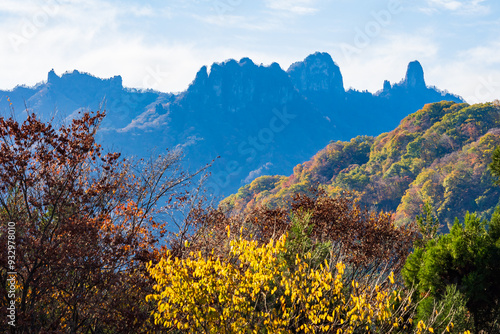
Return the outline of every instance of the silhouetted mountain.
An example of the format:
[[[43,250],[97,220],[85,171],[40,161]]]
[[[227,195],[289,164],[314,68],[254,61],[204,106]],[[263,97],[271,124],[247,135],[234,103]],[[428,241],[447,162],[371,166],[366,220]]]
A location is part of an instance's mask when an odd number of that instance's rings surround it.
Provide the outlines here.
[[[175,102],[169,105],[170,119],[168,126],[164,131],[166,137],[168,133],[181,142],[187,142],[194,137],[200,140],[200,144],[186,147],[187,156],[201,156],[209,154],[213,157],[220,156],[218,164],[225,167],[220,171],[214,171],[215,183],[212,188],[216,191],[245,180],[249,180],[261,172],[275,172],[293,168],[293,162],[302,159],[321,147],[319,143],[328,141],[332,134],[332,128],[318,110],[312,109],[305,99],[293,86],[287,74],[275,63],[267,67],[255,65],[251,60],[245,58],[237,62],[233,60],[220,64],[213,64],[208,75],[206,68],[202,68],[186,92],[180,95]]]
[[[27,105],[28,109],[37,113],[45,120],[62,121],[76,117],[81,110],[95,110],[102,108],[107,110],[108,114],[102,126],[106,128],[118,129],[127,126],[139,115],[154,108],[158,103],[166,103],[172,99],[174,95],[147,90],[128,89],[123,87],[121,75],[106,79],[97,78],[89,74],[76,71],[66,73],[59,77],[52,69],[48,74],[47,81],[30,88],[19,86],[10,91],[1,92],[0,101],[1,111],[5,115],[8,108],[5,102],[8,95],[17,114],[22,115]]]
[[[295,165],[308,159],[331,140],[343,140],[359,135],[376,135],[396,127],[402,118],[421,108],[424,104],[443,100],[462,101],[460,97],[442,92],[425,84],[423,70],[418,62],[411,62],[405,77],[400,83],[391,85],[388,81],[384,82],[383,89],[375,94],[353,90],[345,91],[340,70],[328,53],[315,53],[304,60],[293,64],[286,72],[276,63],[266,66],[254,64],[250,59],[233,60],[202,67],[187,90],[178,95],[154,91],[123,88],[121,76],[105,79],[100,79],[88,74],[75,71],[58,76],[51,70],[46,81],[33,87],[17,87],[7,92],[1,92],[0,108],[5,116],[9,111],[6,95],[10,97],[18,117],[22,117],[25,104],[45,120],[65,121],[77,116],[78,112],[85,109],[95,110],[102,107],[108,111],[98,137],[105,145],[128,154],[143,156],[156,147],[160,149],[182,147],[186,154],[186,164],[193,168],[201,166],[220,156],[212,168],[211,191],[223,195],[228,194],[262,174],[289,174]]]

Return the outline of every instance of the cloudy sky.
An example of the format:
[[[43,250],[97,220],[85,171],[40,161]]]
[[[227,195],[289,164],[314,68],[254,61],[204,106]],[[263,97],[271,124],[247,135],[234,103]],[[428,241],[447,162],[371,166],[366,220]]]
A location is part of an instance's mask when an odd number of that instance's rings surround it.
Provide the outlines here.
[[[328,52],[341,68],[346,88],[374,91],[381,89],[384,78],[396,83],[401,80],[410,61],[419,60],[423,65],[427,83],[463,96],[468,102],[489,101],[500,98],[500,1],[494,0],[150,0],[2,0],[0,6],[0,89],[10,89],[19,84],[33,85],[46,79],[47,73],[52,68],[59,74],[76,69],[101,77],[121,75],[126,87],[151,88],[168,92],[177,92],[185,90],[201,66],[234,58],[250,57],[255,63],[267,65],[275,61],[284,68],[316,51]]]

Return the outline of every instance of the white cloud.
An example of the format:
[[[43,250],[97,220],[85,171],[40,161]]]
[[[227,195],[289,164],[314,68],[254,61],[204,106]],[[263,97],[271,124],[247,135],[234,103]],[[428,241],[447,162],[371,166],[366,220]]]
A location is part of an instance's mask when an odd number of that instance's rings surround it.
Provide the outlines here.
[[[17,84],[32,85],[46,79],[47,73],[52,67],[59,74],[76,69],[101,77],[122,76],[126,87],[151,88],[167,92],[185,90],[201,66],[234,58],[250,57],[255,63],[269,64],[275,60],[283,68],[315,51],[328,51],[341,68],[346,86],[373,91],[381,89],[383,80],[398,81],[402,79],[408,62],[417,59],[423,64],[427,83],[467,97],[476,97],[475,90],[490,79],[489,87],[494,87],[498,81],[500,42],[492,43],[500,23],[470,16],[470,21],[444,14],[439,21],[420,12],[405,11],[400,15],[394,17],[389,25],[380,25],[380,32],[368,38],[367,46],[359,46],[359,51],[347,58],[338,47],[342,41],[356,46],[355,26],[364,32],[368,29],[367,20],[374,21],[370,14],[372,7],[360,9],[358,2],[306,0],[268,0],[260,2],[221,0],[225,3],[239,3],[219,16],[213,0],[171,0],[167,6],[136,0],[2,0],[0,11],[0,89],[11,89]],[[417,2],[425,13],[477,14],[495,10],[494,1],[468,0],[423,0]],[[43,5],[59,3],[58,7],[52,7],[45,20]],[[11,36],[20,36],[16,51]],[[423,26],[432,27],[435,31],[423,30]]]
[[[466,50],[462,53],[464,58],[468,59],[472,63],[484,65],[500,65],[500,42],[494,42],[489,44],[476,47]]]
[[[148,20],[143,16],[154,15],[167,15],[169,11],[158,9],[153,13],[150,7],[120,6],[107,2],[99,3],[95,0],[78,1],[64,2],[46,22],[35,27],[28,36],[24,34],[25,24],[33,25],[31,12],[39,7],[29,7],[20,12],[21,18],[13,14],[7,20],[0,20],[0,46],[2,61],[0,65],[0,89],[11,89],[20,83],[30,86],[47,79],[47,73],[53,68],[59,74],[76,69],[103,78],[122,75],[124,87],[150,88],[166,92],[178,92],[186,89],[201,66],[231,58],[251,57],[257,62],[263,62],[267,64],[280,59],[276,53],[259,50],[248,44],[215,44],[204,39],[183,38],[182,32],[170,32],[167,26],[156,26],[154,36],[140,30],[141,20]],[[240,17],[229,16],[230,23],[236,25]],[[258,23],[247,18],[247,30]],[[131,20],[129,15],[135,15],[137,21]],[[134,25],[129,28],[130,21],[134,21]],[[5,0],[9,5],[13,0]],[[12,36],[18,38],[13,43]],[[129,17],[124,20],[124,15]]]
[[[428,7],[421,10],[428,13],[432,13],[439,9],[448,11],[466,15],[471,14],[487,14],[490,10],[489,6],[482,4],[487,0],[427,0]]]
[[[226,28],[241,29],[252,31],[275,31],[282,28],[280,24],[272,20],[262,20],[262,18],[258,18],[238,15],[193,15],[194,18],[198,20],[212,25]]]
[[[267,7],[271,9],[280,11],[284,13],[289,13],[298,15],[302,15],[313,14],[319,10],[313,6],[316,0],[266,0]]]
[[[3,0],[0,9],[0,14],[15,15],[26,15],[32,13],[41,8],[36,2],[32,1],[24,1],[22,2],[14,0]]]
[[[144,32],[128,31],[122,27],[130,22],[130,15],[145,20],[151,15],[164,17],[169,15],[168,9],[163,8],[153,11],[152,7],[140,5],[121,6],[106,2],[99,2],[95,0],[53,0],[58,5],[47,10],[28,1],[15,15],[11,14],[8,19],[0,21],[0,31],[4,37],[0,39],[1,60],[0,69],[1,74],[0,89],[10,89],[19,84],[33,85],[45,79],[48,71],[54,68],[58,74],[76,69],[90,73],[99,77],[108,77],[119,74],[123,76],[125,85],[142,88],[152,88],[166,91],[173,90],[177,91],[180,84],[186,87],[196,72],[195,68],[202,60],[194,59],[190,44],[160,41],[146,43],[143,39]],[[12,0],[6,0],[8,10]],[[37,19],[37,15],[43,15],[44,19]],[[185,73],[190,70],[190,79]],[[48,0],[43,4],[52,4]]]
[[[451,92],[460,95],[469,103],[490,102],[496,99],[500,99],[500,69],[489,67],[482,67],[465,59],[456,59],[452,61],[446,62],[441,66],[434,66],[426,72],[433,76],[439,82],[437,86],[441,88],[445,88]]]
[[[500,99],[500,68],[499,70],[500,60],[497,55],[500,54],[500,42],[495,42],[485,45],[472,48],[459,53],[457,60],[452,64],[457,68],[461,68],[460,72],[450,70],[449,76],[458,81],[454,83],[450,82],[450,86],[459,85],[463,87],[457,88],[465,91],[464,97],[468,102],[473,103],[491,101],[496,99]],[[458,74],[469,79],[468,80],[453,78]]]
[[[428,2],[430,6],[433,6],[453,11],[461,8],[463,4],[462,2],[454,0],[429,0]]]

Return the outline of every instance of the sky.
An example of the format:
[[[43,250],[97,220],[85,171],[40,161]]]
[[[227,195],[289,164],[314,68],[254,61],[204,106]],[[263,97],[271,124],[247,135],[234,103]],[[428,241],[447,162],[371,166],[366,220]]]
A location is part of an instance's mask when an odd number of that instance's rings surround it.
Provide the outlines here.
[[[341,69],[345,87],[374,92],[381,89],[384,81],[399,82],[404,76],[408,63],[416,59],[423,65],[427,84],[460,95],[469,103],[485,102],[500,99],[500,1],[494,0],[150,0],[2,0],[0,6],[0,89],[8,90],[22,84],[31,86],[46,80],[48,72],[53,68],[58,75],[75,69],[103,78],[121,74],[125,87],[154,89],[165,92],[180,92],[186,89],[202,66],[231,59],[251,58],[256,64],[269,65],[275,61],[285,70],[292,64],[317,51],[328,52]]]

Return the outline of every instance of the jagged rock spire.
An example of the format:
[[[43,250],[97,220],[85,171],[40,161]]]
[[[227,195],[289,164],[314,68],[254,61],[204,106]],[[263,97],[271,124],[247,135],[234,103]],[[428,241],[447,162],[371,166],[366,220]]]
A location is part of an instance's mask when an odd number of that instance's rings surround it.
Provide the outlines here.
[[[421,65],[418,61],[413,61],[409,63],[404,81],[403,82],[406,87],[411,88],[425,88],[426,86],[424,78],[424,73],[423,69]]]

